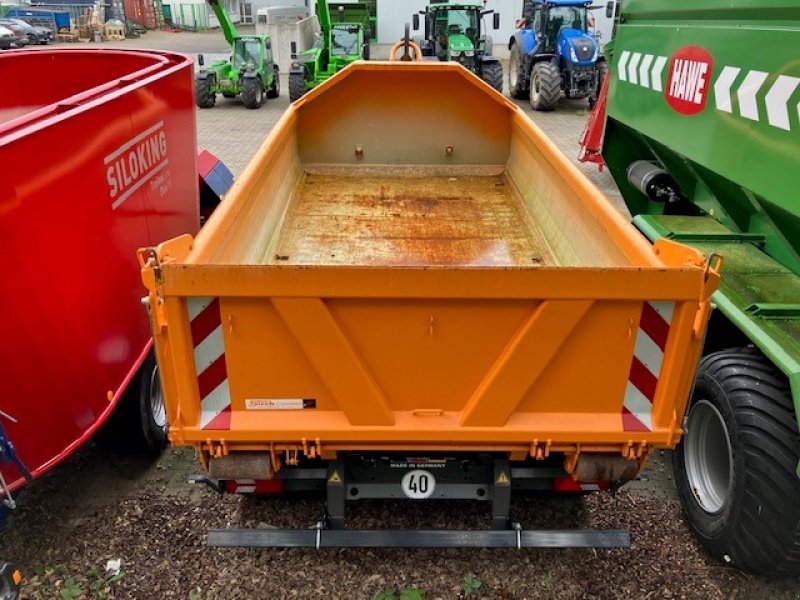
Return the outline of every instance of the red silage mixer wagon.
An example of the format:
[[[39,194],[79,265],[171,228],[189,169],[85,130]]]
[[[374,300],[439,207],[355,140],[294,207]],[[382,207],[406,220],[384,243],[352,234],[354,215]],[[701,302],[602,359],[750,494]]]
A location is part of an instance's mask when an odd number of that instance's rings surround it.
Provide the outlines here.
[[[192,60],[186,56],[167,52],[107,50],[14,51],[0,56],[0,73],[5,81],[24,81],[33,73],[48,85],[6,86],[0,98],[0,251],[7,268],[0,285],[3,315],[0,319],[0,412],[3,457],[2,472],[7,493],[23,485],[26,475],[38,476],[68,456],[98,430],[107,441],[148,451],[159,451],[166,442],[166,421],[156,364],[152,354],[147,315],[139,302],[143,294],[135,249],[199,229],[198,186]]]

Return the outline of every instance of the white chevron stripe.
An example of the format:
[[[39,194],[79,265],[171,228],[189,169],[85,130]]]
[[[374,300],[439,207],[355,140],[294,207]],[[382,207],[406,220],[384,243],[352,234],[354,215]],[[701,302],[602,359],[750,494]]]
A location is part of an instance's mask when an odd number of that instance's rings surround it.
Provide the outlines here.
[[[662,56],[658,56],[651,71],[651,89],[658,91],[663,91],[662,82],[663,76],[663,72],[668,60],[667,57]]]
[[[628,79],[630,83],[634,84],[638,83],[637,71],[639,62],[641,60],[642,54],[636,51],[631,57],[628,67]]]
[[[788,110],[787,106],[789,99],[800,83],[800,78],[782,75],[777,78],[777,79],[765,97],[767,116],[769,124],[786,130],[790,130],[790,126]]]
[[[618,76],[621,81],[627,81],[627,77],[626,73],[627,63],[629,59],[631,53],[628,51],[623,51],[620,57],[618,64]]]
[[[759,115],[756,96],[763,85],[769,74],[766,72],[751,70],[747,74],[743,82],[737,91],[737,95],[739,102],[739,108],[741,116],[755,121],[759,121]]]
[[[649,88],[650,87],[649,70],[652,62],[655,57],[650,54],[645,54],[639,68],[639,80],[641,86]]]
[[[741,71],[738,67],[725,66],[718,77],[714,85],[714,89],[716,109],[730,113],[733,112],[731,100],[731,88],[735,80]]]

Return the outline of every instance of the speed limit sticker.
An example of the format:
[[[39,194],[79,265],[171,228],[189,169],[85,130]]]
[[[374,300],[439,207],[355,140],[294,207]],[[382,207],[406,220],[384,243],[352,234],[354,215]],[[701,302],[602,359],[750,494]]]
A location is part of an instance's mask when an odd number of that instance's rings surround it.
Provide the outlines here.
[[[426,499],[430,497],[434,492],[436,484],[436,479],[432,473],[423,469],[416,469],[407,472],[403,477],[401,481],[401,488],[406,497],[417,500]]]

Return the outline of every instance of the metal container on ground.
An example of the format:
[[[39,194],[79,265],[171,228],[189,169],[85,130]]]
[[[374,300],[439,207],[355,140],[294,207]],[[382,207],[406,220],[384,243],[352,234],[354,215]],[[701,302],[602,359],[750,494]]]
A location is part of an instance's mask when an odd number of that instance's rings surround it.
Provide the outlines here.
[[[378,497],[491,499],[495,527],[507,528],[511,487],[597,489],[634,477],[652,450],[674,446],[681,436],[681,421],[718,276],[697,251],[665,239],[652,248],[518,108],[458,64],[426,63],[355,63],[292,104],[196,240],[186,235],[139,252],[174,444],[194,446],[213,483],[231,491],[276,491],[317,484],[328,490],[326,522],[334,529],[343,525],[345,501]],[[301,533],[301,544],[466,544],[465,539],[381,533],[360,541],[321,530]],[[547,539],[508,530],[469,539],[491,545],[547,545]],[[266,536],[214,535],[213,543],[294,543],[297,532],[273,532]],[[568,535],[566,544],[589,543]]]
[[[22,465],[35,477],[67,457],[110,418],[106,438],[115,443],[158,452],[165,442],[165,419],[147,321],[140,304],[142,292],[135,252],[136,247],[198,229],[196,146],[192,83],[192,58],[165,52],[108,50],[57,50],[0,54],[0,70],[12,80],[25,80],[34,72],[48,85],[9,86],[0,97],[0,251],[14,271],[0,283],[3,312],[0,329],[2,343],[0,419]],[[19,468],[7,463],[0,466],[11,491],[25,482]],[[74,276],[79,264],[91,273],[84,281]]]

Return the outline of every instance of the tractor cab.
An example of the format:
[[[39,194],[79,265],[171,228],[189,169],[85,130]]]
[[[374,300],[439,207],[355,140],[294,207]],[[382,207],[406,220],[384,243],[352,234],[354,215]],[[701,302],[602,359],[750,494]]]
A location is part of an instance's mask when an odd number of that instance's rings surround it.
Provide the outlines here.
[[[364,45],[364,30],[360,23],[337,23],[332,26],[330,33],[330,47],[331,59],[335,60],[337,57],[341,59],[357,59],[360,55],[362,46]]]
[[[254,68],[264,65],[271,56],[271,52],[267,47],[269,43],[265,42],[264,38],[254,36],[252,37],[242,37],[235,39],[232,49],[232,62],[234,69],[244,72],[250,64]]]
[[[525,4],[524,25],[537,35],[541,46],[536,52],[541,53],[552,53],[567,65],[593,66],[599,52],[599,45],[594,35],[589,29],[589,7],[592,1],[582,0],[554,0],[544,1],[539,0]]]
[[[492,36],[486,35],[483,25],[483,16],[493,14],[493,29],[498,29],[500,25],[500,15],[492,10],[483,10],[483,4],[448,0],[431,3],[426,10],[412,16],[413,28],[415,32],[420,30],[420,14],[424,16],[424,34],[416,40],[424,56],[443,61],[455,61],[476,74],[500,92],[502,88],[502,68],[497,58],[492,55],[493,45]]]

